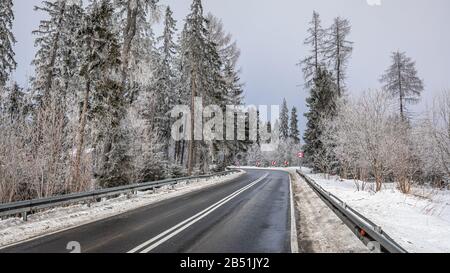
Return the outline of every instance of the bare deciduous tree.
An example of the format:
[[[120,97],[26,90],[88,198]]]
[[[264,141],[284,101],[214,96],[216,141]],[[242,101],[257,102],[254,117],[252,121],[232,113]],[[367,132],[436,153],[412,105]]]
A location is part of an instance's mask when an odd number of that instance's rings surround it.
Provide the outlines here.
[[[450,90],[445,90],[442,94],[435,98],[432,109],[426,118],[421,121],[415,129],[414,139],[417,148],[417,152],[420,156],[421,161],[424,174],[430,179],[439,184],[446,181],[448,183],[450,180]]]

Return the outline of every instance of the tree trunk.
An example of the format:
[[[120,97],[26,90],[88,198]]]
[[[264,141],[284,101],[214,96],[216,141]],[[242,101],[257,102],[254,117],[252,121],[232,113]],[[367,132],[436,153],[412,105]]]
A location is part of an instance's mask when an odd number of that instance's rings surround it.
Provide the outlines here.
[[[181,146],[181,150],[180,157],[181,159],[180,164],[183,165],[185,160],[184,161],[185,155],[186,143],[183,139]]]
[[[318,41],[319,43],[318,34],[318,23],[316,19],[315,21],[315,33],[314,40],[315,46],[314,44],[315,50],[315,75],[317,75],[319,68],[319,62],[318,57],[319,59],[318,46]]]
[[[128,73],[129,60],[132,42],[136,34],[137,7],[132,7],[130,2],[134,0],[129,0],[127,10],[127,20],[124,32],[124,43],[122,52],[121,56],[122,66],[121,77],[122,91],[125,92]]]
[[[60,30],[62,27],[62,23],[65,11],[66,3],[66,1],[62,1],[62,7],[61,7],[59,16],[58,21],[57,31],[54,40],[53,39],[52,51],[50,55],[50,60],[48,65],[48,69],[44,88],[43,100],[45,101],[49,100],[50,92],[51,86],[52,88],[53,76],[53,69],[55,65],[57,52],[59,48],[59,44],[60,36],[61,35]]]
[[[404,109],[403,100],[403,92],[402,83],[401,72],[400,55],[398,55],[398,77],[399,91],[400,109],[400,116],[402,121],[405,121]]]
[[[378,163],[375,163],[374,169],[374,173],[376,185],[376,192],[377,192],[381,191],[383,182],[383,177],[381,169],[378,165]]]
[[[341,79],[340,75],[341,69],[341,65],[340,48],[340,44],[339,27],[337,24],[336,34],[337,32],[337,38],[336,36],[337,44],[337,62],[336,66],[337,88],[337,93],[338,97],[341,97],[342,92],[341,91]]]
[[[76,155],[74,163],[74,171],[72,179],[72,184],[77,183],[80,179],[80,175],[81,171],[80,169],[81,161],[81,157],[83,153],[84,149],[85,129],[87,121],[87,115],[89,99],[91,88],[91,83],[88,78],[86,82],[86,87],[83,105],[83,107],[80,118],[80,123],[77,135],[77,146]]]
[[[195,73],[195,68],[193,68],[191,72],[191,104],[190,115],[191,113],[190,122],[190,137],[188,151],[188,175],[191,176],[193,172],[193,168],[195,163],[195,130],[195,107],[196,87],[197,89],[196,82]]]

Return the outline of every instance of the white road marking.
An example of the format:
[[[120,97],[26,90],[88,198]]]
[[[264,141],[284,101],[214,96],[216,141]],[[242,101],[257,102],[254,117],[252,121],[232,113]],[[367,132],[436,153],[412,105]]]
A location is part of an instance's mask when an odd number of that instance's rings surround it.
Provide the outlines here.
[[[292,184],[293,182],[290,174],[289,172],[290,188],[290,201],[291,221],[291,252],[294,253],[299,253],[298,238],[297,233],[296,220],[295,215],[294,196]]]
[[[139,249],[141,253],[147,253],[168,240],[202,219],[233,199],[240,194],[245,191],[252,187],[266,178],[270,173],[266,173],[265,175],[256,180],[250,184],[238,190],[231,194],[214,204],[202,211],[160,234],[156,236],[127,252],[130,253],[135,253],[139,251]]]

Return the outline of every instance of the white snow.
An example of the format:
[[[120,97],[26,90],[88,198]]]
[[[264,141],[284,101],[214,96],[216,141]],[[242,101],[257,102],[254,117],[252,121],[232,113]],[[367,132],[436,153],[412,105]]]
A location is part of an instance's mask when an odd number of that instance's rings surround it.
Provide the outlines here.
[[[148,205],[164,200],[223,183],[227,182],[240,176],[245,172],[241,172],[221,177],[210,179],[205,179],[187,184],[184,182],[180,183],[174,189],[164,188],[159,189],[154,195],[152,192],[138,192],[138,194],[128,199],[127,196],[123,196],[92,204],[90,208],[84,204],[61,207],[28,216],[28,221],[24,222],[21,218],[11,218],[4,220],[0,220],[0,247],[4,247],[41,236],[50,234],[107,218]]]
[[[385,184],[381,192],[375,193],[368,184],[364,190],[361,190],[362,183],[354,180],[341,180],[336,177],[325,178],[322,174],[306,174],[319,184],[326,190],[333,193],[349,205],[380,226],[397,242],[404,247],[407,251],[416,253],[431,252],[446,253],[450,252],[450,191],[446,190],[438,190],[422,187],[414,187],[410,195],[403,194],[396,189],[394,184]],[[360,187],[360,191],[357,190],[357,183]]]

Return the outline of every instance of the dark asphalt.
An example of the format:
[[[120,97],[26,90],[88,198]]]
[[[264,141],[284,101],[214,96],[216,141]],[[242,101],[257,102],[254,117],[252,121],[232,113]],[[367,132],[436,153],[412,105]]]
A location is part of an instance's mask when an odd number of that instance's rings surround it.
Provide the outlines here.
[[[71,251],[66,249],[68,243],[72,241],[80,242],[82,253],[122,253],[127,252],[155,237],[202,211],[240,189],[259,179],[268,173],[267,177],[182,231],[166,240],[150,251],[158,253],[286,253],[291,251],[290,242],[290,198],[289,177],[287,173],[279,171],[253,170],[246,170],[247,173],[234,180],[202,190],[160,202],[100,221],[78,227],[0,250],[0,252],[27,253],[66,253]]]

